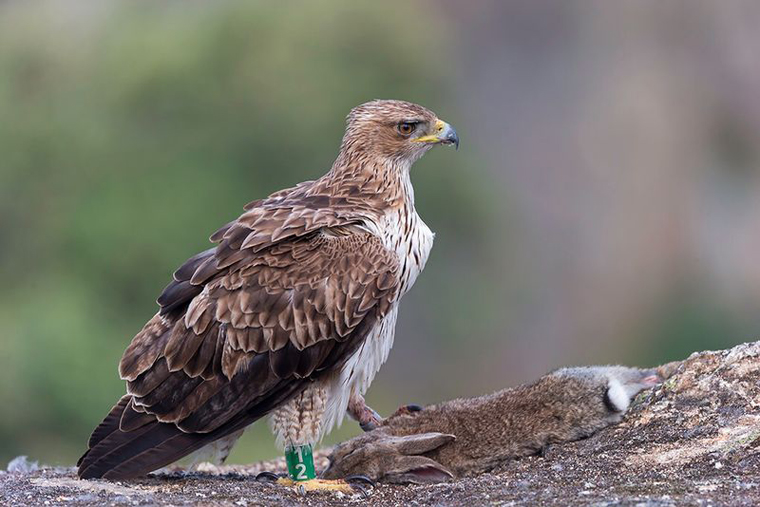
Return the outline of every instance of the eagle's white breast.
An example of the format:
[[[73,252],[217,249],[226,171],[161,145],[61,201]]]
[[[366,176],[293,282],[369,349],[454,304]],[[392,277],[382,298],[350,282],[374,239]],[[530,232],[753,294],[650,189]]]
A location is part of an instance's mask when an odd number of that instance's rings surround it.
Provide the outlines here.
[[[328,404],[322,434],[327,434],[336,425],[340,425],[345,414],[351,393],[363,395],[369,387],[375,375],[386,360],[393,344],[395,327],[400,299],[413,285],[426,263],[433,244],[434,234],[418,215],[412,202],[386,215],[382,222],[374,225],[373,232],[383,239],[384,245],[397,253],[400,265],[399,272],[399,295],[390,312],[376,324],[359,349],[348,360],[338,375],[328,381]]]

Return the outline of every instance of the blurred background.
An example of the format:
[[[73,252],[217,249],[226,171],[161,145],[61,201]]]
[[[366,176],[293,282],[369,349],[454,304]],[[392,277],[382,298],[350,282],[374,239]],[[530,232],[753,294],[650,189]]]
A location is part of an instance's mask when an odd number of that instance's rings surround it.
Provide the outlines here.
[[[429,403],[458,396],[479,394],[529,380],[562,365],[604,363],[652,365],[685,357],[694,350],[724,348],[760,336],[760,3],[755,1],[487,1],[289,2],[94,1],[0,1],[0,464],[21,453],[49,464],[72,464],[83,450],[89,433],[125,390],[115,370],[124,347],[156,309],[155,298],[184,259],[208,247],[207,236],[240,213],[244,203],[324,173],[334,160],[349,108],[373,98],[398,98],[422,103],[456,126],[463,141],[460,151],[435,149],[413,168],[418,211],[438,236],[426,270],[403,302],[394,350],[368,394],[368,402],[386,414],[404,402]],[[265,423],[249,431],[230,459],[241,462],[278,455]],[[357,434],[356,424],[348,420],[326,443]]]

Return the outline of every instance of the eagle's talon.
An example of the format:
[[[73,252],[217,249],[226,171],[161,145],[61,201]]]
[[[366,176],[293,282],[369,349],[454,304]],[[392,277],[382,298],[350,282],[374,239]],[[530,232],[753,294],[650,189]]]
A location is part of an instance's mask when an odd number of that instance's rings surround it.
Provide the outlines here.
[[[349,401],[348,410],[349,415],[357,421],[364,432],[369,432],[382,425],[383,419],[375,410],[368,406],[362,396],[354,394]]]
[[[347,476],[344,480],[348,483],[352,485],[356,484],[366,486],[375,487],[376,483],[372,479],[365,475],[359,474]]]
[[[376,483],[371,479],[365,475],[358,474],[345,477],[345,482],[349,484],[352,489],[362,494],[364,498],[370,497],[369,490],[375,487]]]
[[[390,417],[390,418],[407,415],[413,415],[424,410],[424,407],[418,404],[406,404],[408,405],[403,405],[398,408]]]
[[[364,432],[368,432],[372,431],[378,427],[379,425],[379,421],[375,420],[367,420],[369,421],[362,422],[360,423],[360,427]]]
[[[263,471],[256,475],[255,480],[258,482],[272,483],[276,483],[279,479],[279,475],[269,471]]]
[[[362,495],[362,497],[366,499],[370,497],[369,488],[366,486],[362,484],[352,484],[354,483],[350,484],[352,490]]]

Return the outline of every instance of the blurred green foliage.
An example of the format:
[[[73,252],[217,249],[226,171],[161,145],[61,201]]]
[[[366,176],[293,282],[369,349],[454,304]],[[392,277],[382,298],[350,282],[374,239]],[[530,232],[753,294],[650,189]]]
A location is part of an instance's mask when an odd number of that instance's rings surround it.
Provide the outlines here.
[[[410,2],[402,9],[386,9],[382,3],[336,2],[288,2],[287,8],[268,2],[176,2],[9,3],[0,5],[0,259],[0,320],[3,332],[0,351],[0,464],[20,453],[51,463],[72,463],[82,451],[88,434],[125,389],[116,372],[117,361],[131,337],[156,310],[154,300],[176,268],[189,256],[208,247],[207,235],[239,214],[246,202],[327,171],[335,155],[343,129],[343,117],[353,106],[374,98],[400,98],[423,103],[457,126],[457,113],[447,101],[445,28],[434,13]],[[480,301],[472,302],[482,314],[499,311],[487,304],[491,282],[481,265],[452,269],[460,244],[483,233],[470,224],[494,219],[499,199],[484,176],[474,180],[461,168],[475,165],[474,156],[436,150],[419,163],[414,174],[418,203],[431,227],[439,232],[437,247],[428,272],[454,272],[454,277],[430,276],[429,291],[438,293],[437,307],[426,309],[428,315],[458,304],[457,289],[477,285]],[[277,454],[265,425],[259,424],[233,460],[244,460]],[[477,332],[477,323],[463,321],[462,312],[445,311],[449,317],[436,322],[437,340],[450,343],[460,331]]]

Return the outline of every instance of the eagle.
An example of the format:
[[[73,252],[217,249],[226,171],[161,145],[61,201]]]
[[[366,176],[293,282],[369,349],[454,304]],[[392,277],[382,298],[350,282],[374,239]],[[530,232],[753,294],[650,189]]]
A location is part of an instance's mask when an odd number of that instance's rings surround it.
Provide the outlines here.
[[[157,300],[160,309],[135,336],[120,360],[119,375],[126,383],[126,393],[91,434],[87,450],[78,462],[78,477],[120,480],[141,476],[179,460],[190,453],[213,451],[217,462],[222,462],[246,427],[266,416],[278,444],[287,454],[291,485],[303,480],[317,490],[326,482],[315,478],[310,449],[348,414],[370,428],[378,417],[364,402],[363,395],[391,350],[400,298],[410,289],[425,265],[435,237],[415,209],[410,167],[436,144],[460,145],[456,130],[423,106],[399,100],[374,100],[351,109],[337,158],[327,174],[247,204],[242,214],[209,237],[215,246],[192,257],[179,267]]]

